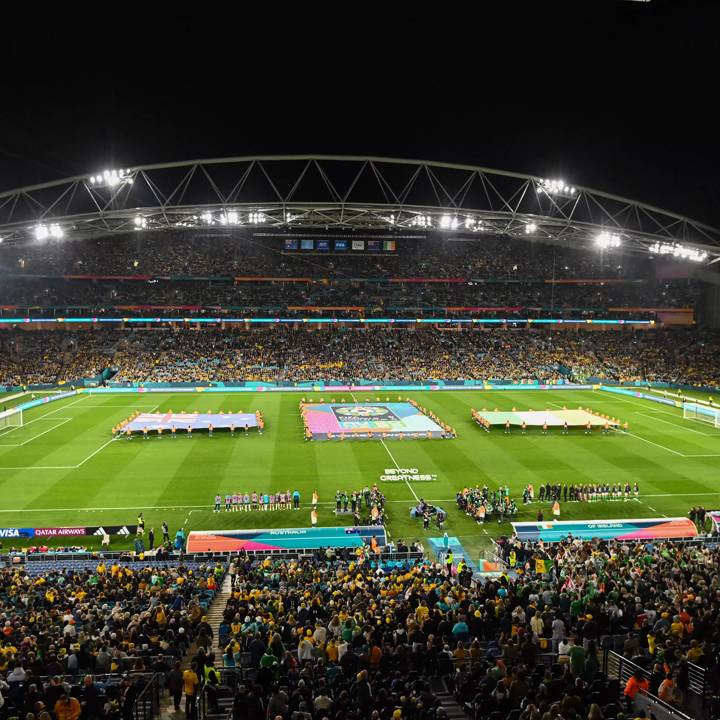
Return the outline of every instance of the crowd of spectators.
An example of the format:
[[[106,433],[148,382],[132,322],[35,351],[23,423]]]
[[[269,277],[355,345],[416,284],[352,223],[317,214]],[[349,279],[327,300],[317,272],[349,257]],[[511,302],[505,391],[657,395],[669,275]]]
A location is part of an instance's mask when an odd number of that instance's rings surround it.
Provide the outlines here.
[[[378,315],[407,316],[483,315],[495,317],[604,317],[608,315],[637,318],[651,315],[651,311],[632,308],[694,308],[702,287],[687,280],[617,284],[558,284],[524,280],[492,282],[469,281],[449,283],[437,282],[376,282],[362,279],[300,282],[257,281],[244,282],[148,280],[138,281],[40,280],[17,276],[0,284],[0,302],[6,315],[28,314],[34,316],[122,315],[131,307],[133,315],[152,315],[163,309],[169,313],[174,308],[192,308],[194,313],[236,316],[250,316],[323,313],[338,316]]]
[[[283,238],[135,234],[108,241],[73,241],[54,244],[0,248],[0,303],[9,314],[17,307],[30,314],[93,315],[116,312],[123,306],[193,306],[197,312],[257,314],[291,312],[298,307],[361,307],[366,315],[389,313],[396,315],[436,314],[449,307],[501,308],[504,313],[534,317],[579,313],[587,317],[607,313],[609,308],[693,307],[701,295],[701,286],[681,270],[666,277],[649,257],[617,251],[609,254],[505,238],[483,237],[472,243],[433,238],[398,241],[396,252],[376,254],[283,252]],[[597,281],[583,284],[565,283],[569,280]]]
[[[251,668],[237,693],[236,707],[242,717],[401,718],[420,720],[445,716],[435,691],[437,677],[442,677],[476,720],[495,717],[611,720],[623,716],[622,686],[608,682],[600,668],[600,652],[605,636],[622,637],[622,654],[647,670],[651,692],[680,707],[688,700],[688,662],[707,668],[709,682],[720,688],[720,576],[717,571],[720,550],[682,546],[569,541],[546,547],[525,547],[507,542],[500,547],[507,561],[513,554],[514,573],[474,582],[460,563],[449,575],[445,565],[425,563],[413,567],[379,570],[360,561],[252,561],[243,557],[230,565],[235,587],[218,630],[225,665]],[[546,573],[535,575],[536,559],[546,561]],[[558,663],[541,663],[543,654],[556,653]]]
[[[97,377],[106,368],[111,366],[115,343],[119,340],[113,333],[73,332],[68,331],[50,332],[9,332],[0,332],[0,386],[18,386],[34,384],[52,383]]]
[[[0,273],[31,275],[154,275],[312,277],[342,278],[365,277],[411,277],[426,276],[452,278],[591,278],[646,277],[654,267],[650,257],[618,250],[601,254],[585,248],[572,248],[504,237],[480,236],[469,241],[435,236],[397,240],[395,251],[329,253],[285,250],[283,237],[266,238],[227,232],[192,235],[186,231],[174,233],[132,233],[111,239],[51,241],[46,244],[4,245],[0,250]]]
[[[176,661],[181,659],[195,638],[207,624],[205,612],[225,574],[225,568],[219,565],[192,563],[158,564],[153,567],[100,560],[93,568],[70,570],[62,566],[36,574],[32,568],[0,568],[0,674],[6,680],[2,688],[3,712],[20,717],[41,717],[42,712],[52,712],[57,719],[71,717],[69,706],[83,710],[85,718],[131,718],[133,703],[148,672],[169,672]],[[124,675],[121,683],[108,678],[113,674]]]
[[[344,329],[338,327],[313,332],[284,326],[247,331],[214,329],[190,330],[100,330],[84,332],[46,331],[41,332],[5,331],[0,334],[0,386],[76,380],[96,376],[105,368],[116,368],[115,382],[172,382],[259,381],[278,382],[370,380],[507,380],[517,382],[600,379],[611,381],[662,381],[711,386],[720,384],[720,334],[689,329],[620,332],[476,330]]]

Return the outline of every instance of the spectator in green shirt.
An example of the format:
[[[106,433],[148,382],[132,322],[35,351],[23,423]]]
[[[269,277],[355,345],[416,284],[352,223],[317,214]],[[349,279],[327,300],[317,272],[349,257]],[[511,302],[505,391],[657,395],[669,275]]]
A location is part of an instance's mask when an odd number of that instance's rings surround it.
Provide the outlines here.
[[[578,677],[583,675],[585,671],[586,657],[586,652],[582,645],[575,644],[569,649],[570,666],[571,672],[574,677]]]

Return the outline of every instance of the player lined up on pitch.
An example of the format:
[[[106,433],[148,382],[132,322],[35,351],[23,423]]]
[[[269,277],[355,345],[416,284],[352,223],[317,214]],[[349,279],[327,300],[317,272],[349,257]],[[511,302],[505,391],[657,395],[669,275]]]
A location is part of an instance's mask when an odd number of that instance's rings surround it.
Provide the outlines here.
[[[479,523],[483,523],[496,518],[499,523],[506,519],[512,519],[516,517],[518,509],[515,500],[510,498],[509,486],[502,486],[496,491],[489,491],[487,484],[481,488],[477,485],[473,488],[465,487],[455,495],[458,508]]]
[[[292,492],[288,489],[287,491],[259,493],[255,492],[250,493],[244,492],[226,493],[223,497],[219,492],[214,499],[214,513],[220,513],[224,504],[224,512],[283,510],[299,510],[301,497],[298,489]]]

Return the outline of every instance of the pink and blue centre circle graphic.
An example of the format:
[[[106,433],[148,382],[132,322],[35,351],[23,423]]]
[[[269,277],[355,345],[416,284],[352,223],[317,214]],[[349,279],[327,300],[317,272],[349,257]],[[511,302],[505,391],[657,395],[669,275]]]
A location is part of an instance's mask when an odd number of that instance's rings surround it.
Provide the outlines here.
[[[389,415],[387,408],[378,406],[356,406],[342,409],[335,409],[336,415],[358,418],[375,418]]]

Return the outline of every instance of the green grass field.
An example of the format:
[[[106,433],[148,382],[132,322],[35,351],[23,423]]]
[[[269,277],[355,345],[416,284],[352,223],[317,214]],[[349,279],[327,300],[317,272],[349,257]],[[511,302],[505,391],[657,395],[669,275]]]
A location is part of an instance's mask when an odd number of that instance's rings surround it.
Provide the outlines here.
[[[387,467],[412,467],[439,476],[436,482],[415,484],[387,483],[381,486],[388,499],[389,531],[393,538],[424,539],[420,521],[411,520],[408,513],[416,494],[443,507],[449,513],[446,528],[476,557],[488,542],[488,537],[510,532],[509,524],[487,523],[482,529],[455,509],[454,494],[466,484],[509,485],[520,509],[519,519],[535,519],[539,503],[523,508],[520,495],[526,483],[563,483],[640,482],[640,501],[562,504],[562,519],[641,517],[685,515],[691,505],[720,506],[720,431],[703,424],[683,420],[679,409],[600,391],[494,391],[402,393],[430,409],[460,433],[455,440],[388,440],[386,446],[379,441],[304,442],[296,393],[83,394],[26,411],[24,427],[0,431],[0,528],[135,523],[138,509],[144,511],[148,528],[167,520],[172,534],[182,524],[187,530],[238,527],[292,527],[309,525],[309,499],[314,488],[320,493],[322,525],[343,525],[333,514],[336,489],[356,490],[377,481]],[[262,411],[266,421],[266,433],[232,438],[226,434],[145,440],[111,440],[110,428],[136,410],[154,410]],[[528,409],[556,408],[585,406],[631,423],[629,434],[595,432],[588,438],[579,429],[564,437],[557,430],[544,437],[537,428],[523,437],[517,430],[507,437],[500,429],[488,434],[471,422],[470,408]],[[212,513],[215,492],[289,489],[299,489],[305,506],[300,512]],[[123,547],[121,538],[113,538],[113,547]],[[551,506],[543,507],[547,519]]]

